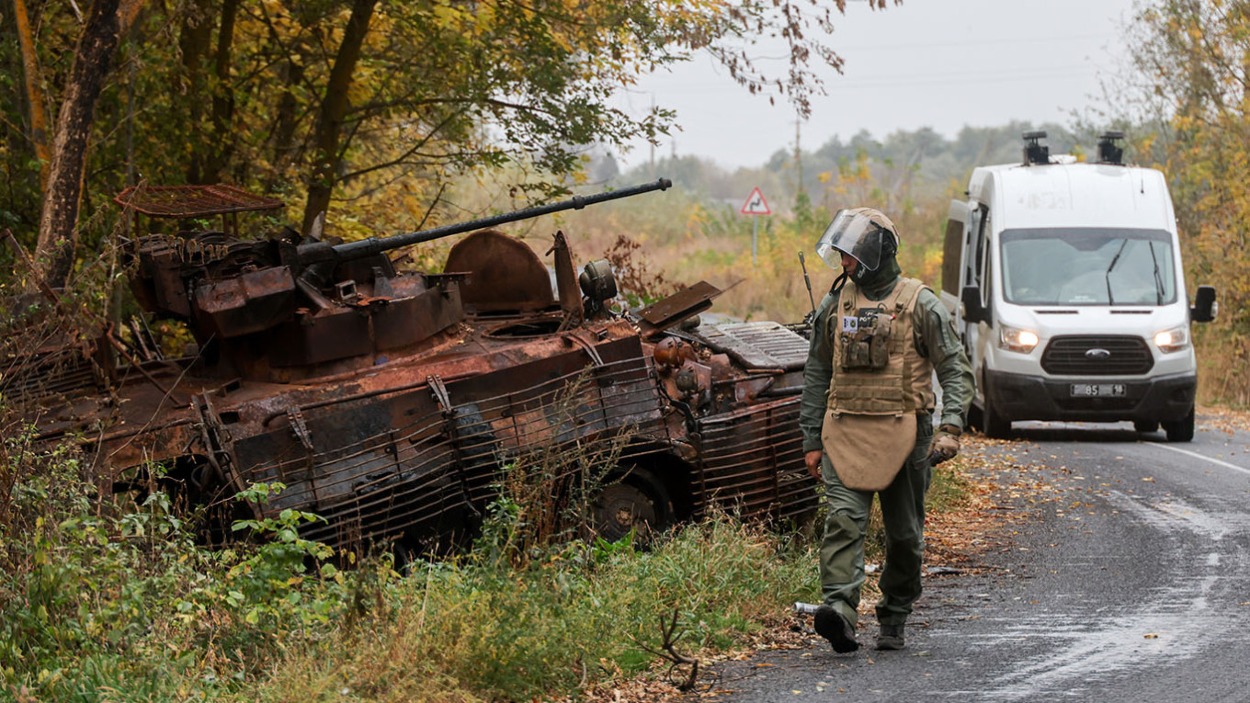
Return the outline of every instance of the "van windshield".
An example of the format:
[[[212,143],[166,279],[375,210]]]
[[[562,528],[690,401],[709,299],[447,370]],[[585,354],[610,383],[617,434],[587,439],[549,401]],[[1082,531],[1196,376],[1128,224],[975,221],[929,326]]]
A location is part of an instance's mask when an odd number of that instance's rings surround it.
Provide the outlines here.
[[[1112,305],[1159,306],[1174,302],[1176,298],[1174,263],[1171,234],[1162,230],[1095,228],[1006,229],[1001,236],[1002,268],[1005,300],[1022,305]]]

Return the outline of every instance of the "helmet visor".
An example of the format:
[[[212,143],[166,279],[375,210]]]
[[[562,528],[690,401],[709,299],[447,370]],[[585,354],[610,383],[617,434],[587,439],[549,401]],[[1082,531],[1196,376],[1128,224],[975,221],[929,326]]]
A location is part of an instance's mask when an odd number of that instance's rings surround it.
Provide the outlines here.
[[[881,264],[882,243],[885,237],[893,236],[890,232],[874,221],[862,210],[840,210],[836,215],[816,245],[817,254],[831,267],[835,269],[841,267],[841,254],[845,253],[858,261],[860,265],[874,272]]]

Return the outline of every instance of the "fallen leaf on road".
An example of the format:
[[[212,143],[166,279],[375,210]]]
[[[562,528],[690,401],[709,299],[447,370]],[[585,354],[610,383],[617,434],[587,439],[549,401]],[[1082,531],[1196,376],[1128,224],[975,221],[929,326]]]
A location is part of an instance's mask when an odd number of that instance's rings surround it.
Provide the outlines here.
[[[1159,637],[1158,634],[1154,633],[1148,633],[1144,635],[1145,640],[1146,639],[1156,639]]]

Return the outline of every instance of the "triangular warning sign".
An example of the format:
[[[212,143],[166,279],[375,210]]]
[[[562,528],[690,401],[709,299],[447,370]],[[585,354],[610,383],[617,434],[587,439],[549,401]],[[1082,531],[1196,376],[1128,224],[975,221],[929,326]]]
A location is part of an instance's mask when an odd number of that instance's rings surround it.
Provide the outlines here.
[[[771,211],[760,189],[757,187],[752,190],[750,195],[740,209],[741,214],[750,215],[770,215]]]

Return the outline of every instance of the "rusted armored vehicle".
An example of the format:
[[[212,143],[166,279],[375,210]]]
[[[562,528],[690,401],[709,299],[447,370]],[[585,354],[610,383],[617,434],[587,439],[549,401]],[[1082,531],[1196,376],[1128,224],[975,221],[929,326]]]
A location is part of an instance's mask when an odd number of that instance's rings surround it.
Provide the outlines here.
[[[128,246],[134,295],[151,317],[181,319],[195,337],[194,353],[182,358],[144,361],[114,340],[72,365],[45,365],[3,392],[44,397],[39,429],[41,439],[79,437],[109,489],[126,490],[153,482],[151,466],[160,466],[161,482],[200,502],[224,506],[237,491],[258,482],[280,482],[287,487],[269,502],[245,507],[259,518],[293,507],[326,518],[307,527],[306,535],[338,546],[380,540],[427,546],[453,535],[470,535],[508,467],[542,450],[565,458],[565,472],[605,471],[594,509],[600,533],[611,538],[700,516],[716,504],[747,518],[793,519],[812,512],[818,499],[804,468],[797,418],[807,340],[784,325],[771,322],[698,324],[698,315],[720,291],[703,281],[636,312],[610,304],[619,291],[605,260],[587,262],[578,273],[566,236],[555,232],[548,265],[525,244],[492,228],[505,223],[670,187],[662,181],[420,232],[339,244],[307,239],[290,229],[262,239],[202,230],[136,237]],[[129,189],[115,199],[126,211],[151,217],[202,218],[273,207],[275,203],[226,186]],[[441,274],[403,272],[386,253],[423,242],[466,233],[451,249]]]

